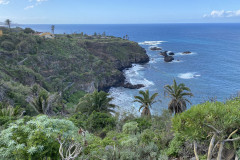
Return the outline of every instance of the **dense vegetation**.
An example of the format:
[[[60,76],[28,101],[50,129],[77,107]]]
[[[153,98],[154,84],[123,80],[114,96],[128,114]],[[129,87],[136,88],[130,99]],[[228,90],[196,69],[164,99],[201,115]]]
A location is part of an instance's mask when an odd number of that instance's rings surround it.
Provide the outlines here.
[[[60,159],[65,160],[81,159],[100,160],[165,160],[177,158],[182,159],[190,159],[194,156],[197,160],[226,159],[232,159],[240,155],[240,97],[233,98],[224,102],[207,102],[191,107],[187,110],[186,104],[191,100],[186,98],[193,96],[190,89],[183,84],[179,84],[174,80],[172,85],[164,86],[166,95],[170,97],[169,110],[163,110],[159,116],[151,112],[151,106],[158,100],[158,93],[150,94],[148,90],[139,92],[139,96],[135,96],[135,102],[139,103],[141,116],[137,116],[136,112],[119,113],[115,111],[116,106],[110,103],[112,99],[107,92],[97,90],[102,88],[103,79],[120,73],[121,69],[133,62],[125,60],[131,57],[145,55],[144,51],[136,43],[118,38],[95,35],[95,37],[81,34],[69,35],[56,35],[56,39],[47,39],[34,35],[34,31],[30,29],[11,29],[3,28],[5,35],[0,38],[0,131],[0,159],[37,160],[56,160]],[[53,33],[55,25],[51,27]]]
[[[121,70],[131,66],[132,63],[143,63],[148,61],[149,59],[144,49],[134,42],[120,38],[109,36],[104,36],[96,34],[96,36],[92,36],[84,34],[56,35],[54,39],[46,38],[34,34],[33,30],[29,28],[24,29],[18,28],[11,29],[2,27],[0,30],[3,30],[3,34],[0,38],[0,101],[6,101],[12,105],[15,104],[25,108],[29,106],[29,103],[26,103],[25,99],[31,94],[31,86],[38,84],[40,87],[48,92],[60,94],[65,104],[69,107],[78,103],[78,99],[82,97],[87,93],[96,90],[102,90],[106,91],[113,86],[120,86],[124,84],[124,76]],[[52,32],[54,32],[54,26],[52,26]]]

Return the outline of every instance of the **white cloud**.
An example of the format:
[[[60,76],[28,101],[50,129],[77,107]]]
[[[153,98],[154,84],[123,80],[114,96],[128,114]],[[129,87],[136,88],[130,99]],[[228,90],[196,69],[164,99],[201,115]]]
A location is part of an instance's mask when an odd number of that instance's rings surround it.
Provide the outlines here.
[[[204,18],[209,17],[215,18],[224,17],[240,17],[240,10],[232,11],[218,10],[213,10],[210,14],[206,14],[203,16]]]
[[[24,10],[30,9],[34,8],[34,5],[32,5],[25,7]]]
[[[24,10],[32,9],[33,8],[39,5],[43,2],[47,1],[49,0],[28,0],[30,4],[31,3],[33,4],[31,5],[30,5],[24,8]],[[1,1],[2,0],[0,0],[0,1]]]
[[[0,5],[6,5],[11,1],[6,0],[0,0]]]

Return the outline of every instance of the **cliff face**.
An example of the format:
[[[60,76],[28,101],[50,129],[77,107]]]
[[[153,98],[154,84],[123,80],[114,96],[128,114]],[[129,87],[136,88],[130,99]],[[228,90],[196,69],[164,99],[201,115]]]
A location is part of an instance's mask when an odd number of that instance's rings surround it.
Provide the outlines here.
[[[101,78],[101,79],[98,83],[98,89],[101,90],[108,91],[109,87],[115,86],[113,87],[121,86],[124,84],[125,78],[122,72],[118,72],[130,67],[131,67],[133,63],[139,63],[141,64],[149,62],[149,58],[145,50],[136,43],[128,41],[124,41],[122,42],[94,43],[87,43],[87,50],[100,58],[104,61],[108,61],[112,64],[113,70],[116,70],[116,73],[109,76],[105,76]]]
[[[125,78],[121,71],[126,68],[131,67],[132,63],[145,63],[149,61],[146,51],[136,43],[134,42],[113,37],[94,37],[90,39],[88,36],[76,35],[57,35],[57,39],[45,39],[35,36],[21,33],[14,33],[0,37],[0,65],[0,84],[3,88],[0,94],[1,96],[6,95],[6,90],[14,94],[21,90],[19,88],[17,92],[13,92],[13,86],[6,84],[12,82],[23,87],[27,93],[31,85],[36,83],[51,92],[63,92],[63,95],[70,96],[80,90],[87,92],[91,92],[96,89],[107,91],[113,86],[123,86]],[[4,44],[10,45],[10,49],[6,45]]]

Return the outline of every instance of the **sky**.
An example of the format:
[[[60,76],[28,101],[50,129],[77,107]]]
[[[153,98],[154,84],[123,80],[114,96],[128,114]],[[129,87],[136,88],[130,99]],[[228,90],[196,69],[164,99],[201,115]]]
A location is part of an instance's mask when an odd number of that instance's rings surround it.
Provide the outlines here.
[[[240,0],[0,0],[0,22],[4,22],[6,19],[10,19],[13,23],[22,24],[134,24],[157,23],[230,23],[240,23]]]

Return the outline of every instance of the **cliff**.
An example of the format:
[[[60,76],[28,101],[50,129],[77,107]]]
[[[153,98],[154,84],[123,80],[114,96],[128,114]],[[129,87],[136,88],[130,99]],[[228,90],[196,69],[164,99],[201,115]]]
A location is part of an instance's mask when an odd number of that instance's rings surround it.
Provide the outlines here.
[[[13,101],[20,101],[18,96],[22,94],[22,99],[24,99],[24,95],[27,95],[30,88],[33,84],[38,84],[50,92],[62,92],[66,100],[79,91],[90,92],[96,89],[101,90],[108,91],[111,86],[123,86],[125,78],[121,71],[126,68],[131,67],[132,63],[145,63],[149,61],[146,51],[135,42],[114,37],[99,36],[91,36],[79,34],[69,35],[56,35],[56,39],[47,39],[40,37],[37,35],[27,34],[18,30],[18,32],[10,32],[1,37],[0,38],[0,90],[0,100],[10,96],[9,100],[15,99],[12,97],[18,97],[18,99]]]

